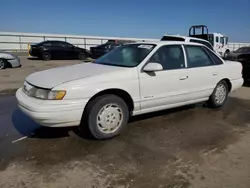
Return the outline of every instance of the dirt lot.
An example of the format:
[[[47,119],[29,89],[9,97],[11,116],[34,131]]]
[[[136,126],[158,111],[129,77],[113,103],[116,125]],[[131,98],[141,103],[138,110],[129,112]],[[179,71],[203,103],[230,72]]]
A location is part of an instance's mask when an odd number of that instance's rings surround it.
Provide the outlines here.
[[[239,90],[231,94],[225,106],[218,110],[211,110],[200,104],[139,116],[133,119],[121,135],[111,140],[103,141],[95,141],[79,137],[75,129],[62,129],[42,128],[31,120],[17,109],[14,96],[0,96],[0,188],[14,187],[59,188],[65,187],[70,188],[146,188],[250,188],[250,87],[243,87]],[[9,77],[3,77],[1,72],[1,87],[3,82],[2,78],[6,78],[6,82],[10,83],[11,88],[22,85],[23,79],[31,72],[51,67],[51,62],[35,66],[32,62],[23,63],[27,70],[4,70]],[[14,79],[13,75],[20,75]],[[54,64],[61,65],[58,61]],[[78,62],[74,60],[73,64]],[[15,83],[11,84],[13,79]]]
[[[43,70],[60,66],[71,65],[83,62],[79,60],[60,60],[44,61],[33,58],[28,59],[30,58],[23,56],[20,57],[20,58],[22,66],[21,68],[10,68],[3,70],[0,71],[0,91],[1,93],[8,92],[8,90],[16,89],[22,86],[24,81],[26,77],[32,73]]]

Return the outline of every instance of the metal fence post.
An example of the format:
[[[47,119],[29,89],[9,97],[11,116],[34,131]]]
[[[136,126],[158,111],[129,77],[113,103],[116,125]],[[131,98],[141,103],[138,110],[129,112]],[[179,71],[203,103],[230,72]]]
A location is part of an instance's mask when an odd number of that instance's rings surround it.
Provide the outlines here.
[[[21,37],[19,34],[19,40],[20,52],[22,50]]]

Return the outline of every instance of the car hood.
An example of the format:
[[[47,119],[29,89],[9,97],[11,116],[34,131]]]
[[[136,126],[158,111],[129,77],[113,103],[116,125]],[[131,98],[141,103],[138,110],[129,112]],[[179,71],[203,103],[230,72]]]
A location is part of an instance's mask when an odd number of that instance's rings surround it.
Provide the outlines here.
[[[10,53],[2,51],[0,51],[0,58],[8,59],[12,59],[18,57]]]
[[[32,74],[26,78],[26,81],[31,84],[38,87],[50,89],[58,85],[75,80],[94,76],[104,74],[109,74],[112,72],[122,70],[127,68],[111,66],[91,63],[83,63],[81,64],[73,65],[69,66],[61,67],[50,69]]]

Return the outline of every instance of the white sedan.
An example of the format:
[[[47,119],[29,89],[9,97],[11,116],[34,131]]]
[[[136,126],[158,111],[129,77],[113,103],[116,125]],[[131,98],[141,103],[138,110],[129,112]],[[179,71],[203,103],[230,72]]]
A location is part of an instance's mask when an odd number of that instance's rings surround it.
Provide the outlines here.
[[[91,63],[81,64],[51,69],[35,73],[27,77],[23,87],[18,90],[16,94],[19,108],[25,113],[41,125],[51,127],[79,126],[81,131],[86,131],[99,140],[113,137],[119,134],[126,124],[131,116],[172,108],[204,101],[212,108],[218,108],[224,105],[229,93],[241,87],[243,83],[242,74],[242,66],[239,62],[229,61],[225,61],[204,45],[186,42],[160,41],[156,42],[150,42],[136,43],[124,45],[113,50]]]

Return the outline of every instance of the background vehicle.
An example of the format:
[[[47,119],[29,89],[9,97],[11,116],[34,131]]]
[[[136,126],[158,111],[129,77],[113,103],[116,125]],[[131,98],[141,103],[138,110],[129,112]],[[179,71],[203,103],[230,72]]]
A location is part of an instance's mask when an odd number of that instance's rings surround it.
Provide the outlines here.
[[[17,91],[16,95],[19,107],[25,113],[42,125],[51,127],[80,126],[80,130],[84,133],[90,132],[92,136],[98,139],[104,139],[113,137],[119,134],[127,123],[130,117],[136,115],[206,101],[211,108],[218,108],[224,105],[229,93],[241,87],[243,83],[242,74],[242,65],[238,62],[230,61],[226,62],[215,54],[213,51],[203,45],[195,43],[166,41],[149,42],[135,43],[123,45],[113,50],[89,64],[85,63],[66,67],[56,68],[35,73],[27,77],[24,86]]]
[[[90,47],[91,57],[94,59],[101,57],[103,55],[113,49],[124,44],[131,43],[131,42],[135,42],[136,41],[122,40],[108,40],[106,43],[99,45],[95,47]]]
[[[219,53],[222,57],[225,57],[225,54],[229,53],[230,51],[227,45],[228,41],[228,37],[220,33],[209,33],[208,30],[207,26],[203,25],[193,25],[195,26],[191,26],[189,30],[189,36],[192,37],[198,38],[206,40],[210,42],[214,48],[215,51]],[[197,30],[201,30],[201,33],[199,34],[197,34]]]
[[[250,80],[250,46],[245,46],[247,47],[242,47],[233,52],[231,52],[227,54],[226,53],[225,59],[229,60],[238,61],[242,63],[243,69],[243,78],[246,80]]]
[[[13,54],[6,52],[1,52],[0,50],[0,70],[3,69],[7,68],[5,67],[11,67],[13,68],[17,67],[21,67],[21,65],[19,57]]]
[[[32,45],[29,51],[29,54],[32,56],[40,58],[44,60],[57,59],[78,59],[82,60],[90,56],[90,53],[85,49],[80,48],[73,45],[67,42],[61,41],[45,41],[40,43]]]
[[[193,42],[202,44],[206,46],[210,49],[214,51],[215,51],[213,47],[210,42],[207,41],[202,39],[191,37],[182,36],[178,35],[166,35],[168,34],[164,35],[161,39],[161,41],[178,41]]]

